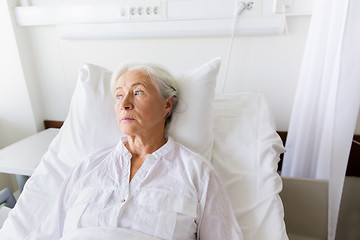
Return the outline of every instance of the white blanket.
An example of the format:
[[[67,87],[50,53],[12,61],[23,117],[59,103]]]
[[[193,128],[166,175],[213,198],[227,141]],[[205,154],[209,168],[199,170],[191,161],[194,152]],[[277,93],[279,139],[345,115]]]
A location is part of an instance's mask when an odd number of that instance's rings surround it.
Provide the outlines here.
[[[70,233],[65,236],[62,237],[61,240],[96,240],[100,239],[105,240],[122,239],[127,240],[159,240],[159,239],[140,232],[132,230],[121,228],[117,228],[108,227],[104,228],[81,228],[77,229]]]

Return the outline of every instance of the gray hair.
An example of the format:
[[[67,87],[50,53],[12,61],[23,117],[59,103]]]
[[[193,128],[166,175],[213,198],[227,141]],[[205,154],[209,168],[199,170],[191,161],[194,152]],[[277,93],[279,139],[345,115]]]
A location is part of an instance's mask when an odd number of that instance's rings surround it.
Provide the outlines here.
[[[170,72],[163,67],[155,64],[149,63],[130,62],[122,65],[118,67],[118,69],[113,72],[111,79],[111,90],[114,97],[115,95],[115,87],[116,83],[120,76],[129,71],[136,70],[141,70],[148,74],[148,75],[154,84],[160,94],[164,100],[169,100],[172,96],[173,100],[173,104],[166,118],[165,125],[166,127],[170,123],[172,114],[177,104],[178,100],[178,92],[175,79],[170,73]]]

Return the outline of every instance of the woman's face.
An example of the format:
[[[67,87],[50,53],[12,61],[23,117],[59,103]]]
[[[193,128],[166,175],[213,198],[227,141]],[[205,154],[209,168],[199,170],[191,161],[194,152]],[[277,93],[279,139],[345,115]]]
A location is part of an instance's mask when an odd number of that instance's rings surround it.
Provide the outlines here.
[[[167,114],[170,110],[172,105],[172,101],[164,100],[160,95],[157,89],[148,75],[143,70],[131,70],[121,75],[117,81],[115,87],[115,94],[116,100],[115,107],[115,111],[119,128],[125,135],[134,136],[150,136],[159,131],[164,132],[165,120]]]

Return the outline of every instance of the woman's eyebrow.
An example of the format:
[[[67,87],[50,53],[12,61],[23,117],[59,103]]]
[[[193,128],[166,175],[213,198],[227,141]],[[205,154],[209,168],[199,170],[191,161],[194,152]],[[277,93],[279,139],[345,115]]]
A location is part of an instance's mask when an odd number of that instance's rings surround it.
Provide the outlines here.
[[[140,85],[140,86],[144,86],[142,87],[146,88],[148,87],[144,84],[140,82],[136,82],[138,83],[133,83],[131,86],[131,88],[133,88]],[[115,89],[115,90],[122,89],[124,88],[120,86]]]
[[[145,87],[146,88],[147,88],[145,84],[138,82],[137,83],[133,83],[131,86],[131,88],[133,88],[140,85],[141,86]]]

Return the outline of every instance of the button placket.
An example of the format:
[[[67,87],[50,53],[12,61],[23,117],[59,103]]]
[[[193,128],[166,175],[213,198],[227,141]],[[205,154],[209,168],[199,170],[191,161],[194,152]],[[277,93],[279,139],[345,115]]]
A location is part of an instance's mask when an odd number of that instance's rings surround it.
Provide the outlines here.
[[[126,163],[123,165],[125,166],[122,170],[122,177],[121,182],[119,185],[120,188],[118,194],[119,194],[118,196],[120,200],[120,204],[118,205],[119,209],[119,213],[120,215],[121,209],[127,201],[129,196],[129,186],[130,168],[131,156],[129,153],[124,160]]]

